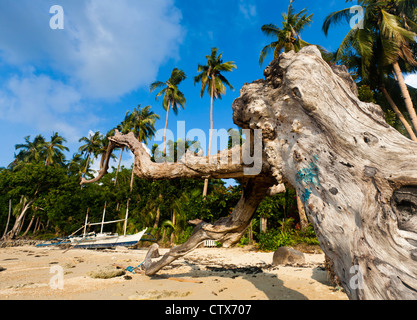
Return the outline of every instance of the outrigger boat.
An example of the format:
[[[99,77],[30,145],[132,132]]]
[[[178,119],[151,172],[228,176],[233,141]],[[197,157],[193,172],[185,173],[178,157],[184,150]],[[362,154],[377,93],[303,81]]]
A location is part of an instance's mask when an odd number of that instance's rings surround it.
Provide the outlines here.
[[[147,229],[147,228],[135,234],[131,235],[126,235],[128,211],[126,213],[126,218],[122,220],[118,220],[105,222],[105,216],[106,206],[105,206],[101,223],[88,223],[88,209],[87,212],[84,226],[79,229],[70,236],[66,238],[58,238],[50,240],[49,243],[39,244],[36,246],[52,246],[69,245],[75,248],[83,248],[87,249],[94,248],[110,248],[120,246],[125,246],[127,247],[136,245],[141,240]],[[103,228],[105,224],[119,223],[117,222],[124,222],[124,234],[120,235],[116,233],[103,233]],[[101,229],[100,233],[90,232],[92,233],[87,233],[87,227],[101,225]],[[84,229],[82,236],[73,236],[82,229]],[[149,241],[153,241],[156,239],[145,239]]]
[[[74,237],[70,238],[70,242],[74,248],[109,248],[119,246],[125,246],[127,247],[136,245],[140,241],[142,237],[146,232],[147,228],[138,233],[131,235],[120,235],[116,233],[91,233],[78,237]]]

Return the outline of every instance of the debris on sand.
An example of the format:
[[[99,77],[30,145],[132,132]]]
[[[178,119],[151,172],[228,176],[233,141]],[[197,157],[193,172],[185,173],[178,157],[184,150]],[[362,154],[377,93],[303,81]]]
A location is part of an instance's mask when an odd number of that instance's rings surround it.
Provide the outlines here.
[[[117,277],[125,275],[125,271],[121,269],[117,269],[113,267],[109,266],[105,267],[102,267],[96,270],[88,272],[87,275],[88,276],[95,279],[108,279]]]

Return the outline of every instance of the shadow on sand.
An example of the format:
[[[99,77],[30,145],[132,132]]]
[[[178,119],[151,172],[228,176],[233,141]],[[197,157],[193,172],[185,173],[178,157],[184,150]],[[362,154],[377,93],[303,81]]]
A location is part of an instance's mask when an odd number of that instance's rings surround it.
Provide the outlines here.
[[[192,272],[166,275],[161,274],[150,278],[157,280],[169,277],[188,279],[192,278],[196,279],[207,277],[219,277],[231,279],[240,278],[248,281],[260,291],[262,291],[269,300],[309,300],[306,296],[300,292],[285,286],[283,280],[279,279],[279,274],[270,271],[279,269],[279,267],[269,266],[261,266],[263,267],[253,266],[239,267],[234,265],[216,266],[205,265],[203,269],[200,264],[196,264],[185,260],[185,264],[192,268]],[[315,267],[311,278],[325,285],[329,285],[327,278],[327,273],[320,267]],[[208,292],[208,299],[220,299],[220,292]],[[259,296],[249,294],[247,300],[255,299],[259,299]],[[170,268],[175,268],[184,265],[180,264],[173,264]]]

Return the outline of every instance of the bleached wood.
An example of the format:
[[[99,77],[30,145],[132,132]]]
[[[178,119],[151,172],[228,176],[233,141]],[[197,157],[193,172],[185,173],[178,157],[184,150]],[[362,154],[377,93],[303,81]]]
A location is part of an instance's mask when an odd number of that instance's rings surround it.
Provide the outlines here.
[[[386,123],[381,108],[374,104],[359,101],[355,83],[343,67],[331,67],[322,59],[317,47],[305,47],[298,53],[291,52],[283,54],[271,63],[265,71],[265,80],[259,80],[243,86],[240,97],[233,102],[233,121],[243,129],[262,130],[263,171],[259,176],[244,176],[242,164],[221,164],[215,161],[212,165],[191,164],[187,160],[174,164],[153,164],[143,147],[130,135],[125,136],[117,133],[112,143],[129,147],[135,155],[135,174],[142,178],[155,179],[192,178],[214,178],[237,177],[245,183],[242,197],[232,214],[212,224],[201,221],[192,221],[198,224],[189,241],[173,249],[158,261],[152,261],[151,252],[145,264],[146,274],[154,274],[167,264],[190,251],[203,241],[210,239],[230,245],[237,242],[249,224],[257,206],[264,197],[284,191],[283,183],[287,182],[296,187],[323,250],[333,263],[334,271],[351,299],[417,299],[417,144],[400,134]]]

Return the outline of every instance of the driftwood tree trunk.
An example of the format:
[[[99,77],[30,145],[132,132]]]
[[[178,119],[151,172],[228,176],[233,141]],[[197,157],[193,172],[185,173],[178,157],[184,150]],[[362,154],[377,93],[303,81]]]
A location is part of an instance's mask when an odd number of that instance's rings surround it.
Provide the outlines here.
[[[226,246],[237,242],[248,226],[256,207],[265,196],[284,191],[283,183],[287,182],[296,187],[323,250],[333,263],[334,271],[351,299],[417,299],[417,144],[403,136],[386,124],[381,108],[374,104],[359,101],[355,84],[344,67],[330,67],[322,58],[316,47],[305,47],[298,53],[291,52],[283,54],[271,63],[265,71],[265,80],[259,80],[244,86],[241,91],[241,96],[233,103],[233,117],[235,124],[245,129],[262,130],[262,172],[258,174],[245,174],[245,165],[241,163],[221,162],[215,155],[201,160],[213,160],[208,164],[196,163],[191,155],[177,163],[156,164],[151,162],[146,152],[133,136],[116,133],[108,152],[118,146],[128,146],[135,155],[135,174],[141,178],[154,179],[197,178],[241,178],[245,183],[242,197],[231,216],[210,224],[200,221],[193,221],[198,225],[187,243],[173,249],[158,261],[152,261],[157,248],[152,245],[145,263],[146,274],[153,275],[164,266],[193,249],[206,238],[223,242]],[[108,169],[108,165],[95,179],[81,183],[98,181]],[[248,138],[250,147],[255,148],[256,141]]]

